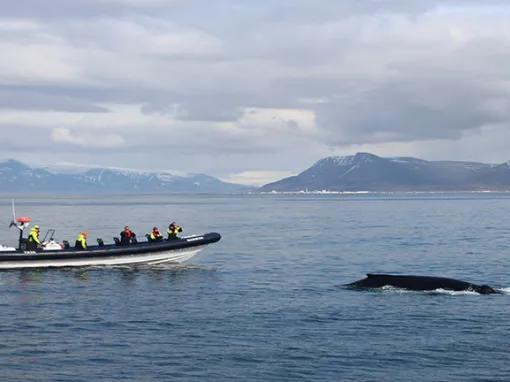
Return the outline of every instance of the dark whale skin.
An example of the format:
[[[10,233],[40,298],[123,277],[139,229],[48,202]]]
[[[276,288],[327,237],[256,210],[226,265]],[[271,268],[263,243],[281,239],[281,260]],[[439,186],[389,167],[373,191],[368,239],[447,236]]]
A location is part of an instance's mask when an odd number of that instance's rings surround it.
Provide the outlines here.
[[[482,294],[501,293],[487,285],[479,285],[455,279],[440,277],[405,275],[373,274],[367,274],[366,278],[346,285],[346,286],[356,288],[380,288],[385,286],[389,286],[416,291],[427,291],[441,289],[456,291],[472,291]]]

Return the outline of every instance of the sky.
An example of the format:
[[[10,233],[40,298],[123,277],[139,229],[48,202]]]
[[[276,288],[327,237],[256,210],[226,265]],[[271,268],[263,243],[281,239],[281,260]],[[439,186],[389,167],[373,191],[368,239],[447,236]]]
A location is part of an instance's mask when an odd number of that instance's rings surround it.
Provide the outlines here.
[[[14,158],[34,165],[98,166],[208,174],[230,181],[259,185],[302,171],[324,156],[369,152],[383,156],[412,156],[432,160],[466,160],[498,163],[510,160],[510,2],[498,0],[342,0],[72,0],[19,0],[0,2],[0,159]]]

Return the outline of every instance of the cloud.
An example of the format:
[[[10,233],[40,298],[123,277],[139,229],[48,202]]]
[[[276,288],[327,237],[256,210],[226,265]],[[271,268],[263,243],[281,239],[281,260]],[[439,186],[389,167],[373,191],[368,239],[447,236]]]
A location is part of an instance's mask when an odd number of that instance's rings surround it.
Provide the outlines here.
[[[53,94],[46,92],[42,89],[30,89],[14,86],[0,86],[0,109],[9,110],[18,110],[18,114],[21,110],[38,111],[48,111],[91,112],[106,112],[107,110],[93,102],[76,97],[63,94]]]
[[[506,120],[509,114],[490,108],[492,97],[499,97],[503,95],[491,89],[485,89],[478,83],[469,84],[445,78],[430,78],[425,81],[420,81],[412,78],[392,81],[378,85],[360,92],[336,97],[317,107],[318,122],[328,133],[324,136],[331,144],[346,145],[358,142],[366,143],[412,141],[427,139],[445,139],[454,140],[460,138],[463,132]]]
[[[42,43],[33,43],[22,46],[18,43],[0,42],[0,49],[2,56],[10,58],[0,61],[0,83],[5,85],[25,83],[63,83],[79,79],[80,75],[78,68],[66,62],[67,58],[67,53],[65,49],[57,44],[53,45]]]
[[[80,135],[66,128],[53,128],[51,134],[51,138],[55,143],[68,144],[80,146],[87,148],[115,148],[125,146],[125,141],[121,136],[116,134],[104,134],[99,137],[93,135],[85,134]]]
[[[255,186],[261,186],[268,183],[287,177],[297,174],[291,172],[285,171],[263,171],[245,171],[238,173],[234,174],[230,174],[221,178],[223,181],[233,183],[243,184]]]
[[[0,62],[0,144],[5,153],[18,148],[38,150],[34,157],[91,163],[98,160],[109,166],[149,168],[155,159],[161,163],[176,159],[187,172],[211,172],[225,177],[246,173],[257,179],[257,172],[295,172],[323,156],[362,149],[387,154],[423,155],[436,160],[472,145],[475,137],[483,137],[471,155],[475,158],[506,161],[507,151],[500,143],[510,115],[510,32],[508,28],[509,4],[503,1],[450,0],[421,2],[404,0],[374,1],[325,1],[320,3],[309,0],[256,1],[220,0],[210,3],[199,1],[82,0],[45,2],[26,0],[5,5],[0,16],[0,51],[5,59]]]

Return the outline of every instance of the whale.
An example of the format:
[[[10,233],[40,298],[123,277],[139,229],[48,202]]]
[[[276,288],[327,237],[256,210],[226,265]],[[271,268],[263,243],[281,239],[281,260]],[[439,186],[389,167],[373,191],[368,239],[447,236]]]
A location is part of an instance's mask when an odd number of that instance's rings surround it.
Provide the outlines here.
[[[387,286],[415,291],[430,291],[440,289],[452,291],[472,291],[481,294],[491,294],[502,293],[487,285],[479,285],[464,281],[450,278],[426,276],[406,275],[376,274],[369,273],[366,278],[344,285],[353,288],[381,288]]]

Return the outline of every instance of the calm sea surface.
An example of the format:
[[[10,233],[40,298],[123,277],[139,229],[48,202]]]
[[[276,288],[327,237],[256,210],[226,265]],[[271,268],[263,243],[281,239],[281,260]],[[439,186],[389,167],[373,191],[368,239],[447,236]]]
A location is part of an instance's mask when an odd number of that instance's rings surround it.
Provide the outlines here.
[[[143,196],[17,198],[17,215],[30,215],[43,229],[56,228],[58,238],[74,242],[77,233],[84,228],[90,232],[89,242],[99,236],[108,242],[128,223],[141,237],[155,224],[162,228],[174,219],[183,226],[186,234],[218,231],[224,236],[219,243],[209,246],[184,266],[61,269],[0,272],[0,381],[163,381],[167,380],[298,381],[510,381],[510,194],[404,194],[382,195]],[[353,291],[339,286],[364,277],[367,272],[388,272],[455,277],[504,289],[507,294],[486,296],[473,293],[430,293],[394,291]],[[16,232],[7,228],[10,218],[10,198],[0,198],[1,243],[16,244]]]

